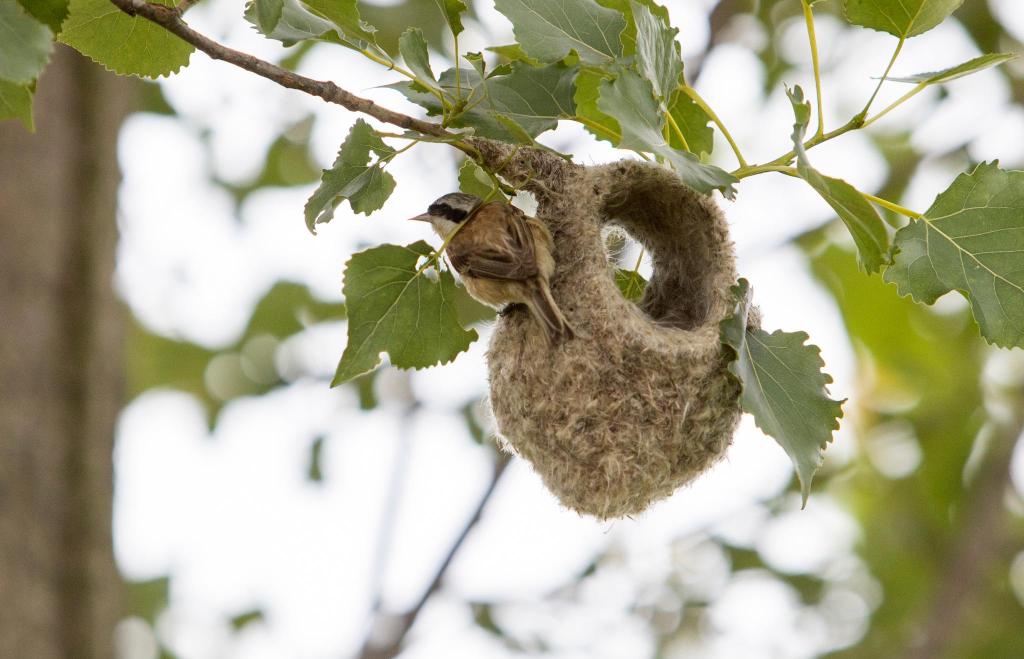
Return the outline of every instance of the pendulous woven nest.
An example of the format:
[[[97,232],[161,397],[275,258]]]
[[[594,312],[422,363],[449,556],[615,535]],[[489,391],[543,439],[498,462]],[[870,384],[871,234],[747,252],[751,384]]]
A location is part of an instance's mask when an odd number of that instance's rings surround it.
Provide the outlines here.
[[[729,313],[730,287],[736,280],[733,248],[722,212],[711,199],[691,189],[665,168],[628,160],[600,166],[579,166],[545,151],[480,140],[474,142],[488,164],[511,182],[534,194],[539,204],[537,215],[553,233],[557,268],[551,281],[552,295],[579,336],[552,348],[526,310],[514,310],[498,320],[488,353],[490,402],[499,432],[508,446],[531,463],[548,487],[568,508],[603,519],[635,514],[694,479],[724,455],[739,419],[738,386],[728,375],[719,337],[719,322]],[[620,295],[604,245],[602,228],[618,224],[645,247],[653,261],[653,275],[638,306]]]

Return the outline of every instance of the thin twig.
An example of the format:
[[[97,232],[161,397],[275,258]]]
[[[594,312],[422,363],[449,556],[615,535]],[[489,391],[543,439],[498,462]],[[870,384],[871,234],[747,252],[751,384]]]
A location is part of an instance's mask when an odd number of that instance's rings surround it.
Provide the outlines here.
[[[373,639],[368,640],[358,655],[360,659],[391,659],[398,655],[408,633],[421,611],[432,596],[438,591],[452,561],[471,532],[480,520],[484,511],[494,492],[502,474],[510,461],[510,455],[502,453],[495,464],[492,477],[473,514],[469,519],[438,568],[429,586],[414,606],[399,618],[396,624],[397,628],[391,639],[380,645],[373,643]]]
[[[191,28],[182,20],[178,9],[141,0],[109,0],[117,7],[130,15],[142,17],[164,28],[214,59],[221,60],[256,74],[287,88],[295,89],[341,106],[351,111],[368,115],[386,123],[425,134],[440,137],[452,137],[440,124],[417,119],[383,107],[370,100],[355,95],[339,87],[332,82],[315,80],[295,73],[246,53],[232,49],[212,40]]]

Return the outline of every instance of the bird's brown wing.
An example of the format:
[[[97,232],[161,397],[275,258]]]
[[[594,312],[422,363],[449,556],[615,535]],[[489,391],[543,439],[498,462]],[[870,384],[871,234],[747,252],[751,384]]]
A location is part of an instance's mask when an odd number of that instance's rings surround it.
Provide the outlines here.
[[[452,264],[459,273],[466,276],[506,280],[526,280],[538,274],[534,237],[527,224],[525,216],[520,210],[505,204],[497,203],[484,206],[459,233],[449,246],[447,252]]]

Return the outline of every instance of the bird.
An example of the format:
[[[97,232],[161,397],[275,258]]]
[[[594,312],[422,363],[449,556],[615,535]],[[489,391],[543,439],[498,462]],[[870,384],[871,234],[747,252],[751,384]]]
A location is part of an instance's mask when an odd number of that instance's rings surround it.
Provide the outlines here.
[[[456,192],[443,195],[430,204],[427,211],[409,220],[429,222],[438,235],[449,240],[445,252],[472,297],[504,314],[515,304],[525,304],[545,334],[550,344],[555,345],[575,337],[575,333],[551,295],[549,281],[555,269],[552,237],[545,225],[510,204],[500,201],[487,202],[474,195]]]

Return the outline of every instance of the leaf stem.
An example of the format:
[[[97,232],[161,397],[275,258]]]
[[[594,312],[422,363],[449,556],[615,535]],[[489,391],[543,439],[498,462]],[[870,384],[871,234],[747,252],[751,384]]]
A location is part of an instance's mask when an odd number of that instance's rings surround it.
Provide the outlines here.
[[[783,165],[766,164],[762,165],[750,166],[732,171],[732,175],[740,179],[759,174],[769,172],[776,172],[795,177],[799,175],[796,168]]]
[[[682,132],[678,124],[672,116],[671,113],[666,111],[664,114],[668,124],[680,141],[683,148],[687,151],[691,151],[687,141]]]
[[[601,133],[617,144],[621,140],[621,134],[589,118],[575,114],[571,119],[596,132]]]
[[[815,136],[821,137],[824,133],[823,98],[821,80],[819,54],[816,39],[816,34],[812,8],[809,0],[801,0],[809,41],[815,84],[817,106],[818,122],[817,128]]]
[[[762,173],[771,172],[781,173],[793,177],[801,178],[797,168],[778,165],[761,165],[759,166],[754,166],[732,172],[734,176],[741,179],[750,176]],[[906,208],[887,200],[858,190],[858,191],[864,198],[889,210],[905,216],[917,219],[922,219],[923,215],[915,211]]]
[[[858,116],[866,117],[869,110],[872,104],[889,74],[896,60],[900,53],[905,42],[905,37],[900,37],[898,43],[888,64],[873,93]]]
[[[901,97],[888,106],[872,118],[868,119],[863,123],[863,127],[870,125],[884,116],[894,109],[922,91],[929,85],[925,83],[918,83],[912,90]]]
[[[684,93],[694,101],[708,116],[717,126],[729,144],[733,151],[741,169],[748,166],[738,146],[722,121],[695,89],[685,84],[680,84],[678,89]]]
[[[922,214],[906,208],[889,201],[867,193],[861,192],[861,194],[864,198],[881,206],[889,210],[905,216],[916,219],[921,219],[925,218]]]
[[[436,97],[446,112],[451,109],[451,103],[445,98],[443,93],[434,86],[423,80],[411,71],[404,68],[396,64],[394,60],[389,57],[385,58],[380,56],[367,49],[360,49],[359,52],[372,61],[404,76],[423,87]]]

